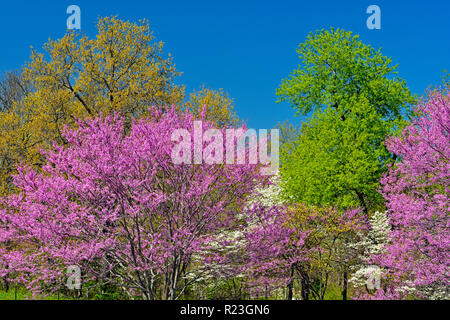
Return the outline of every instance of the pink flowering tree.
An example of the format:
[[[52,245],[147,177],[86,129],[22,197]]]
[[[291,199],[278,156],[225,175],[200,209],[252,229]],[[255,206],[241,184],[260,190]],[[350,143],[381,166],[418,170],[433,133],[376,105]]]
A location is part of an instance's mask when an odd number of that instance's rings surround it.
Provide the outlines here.
[[[446,90],[432,93],[427,101],[417,106],[416,112],[419,116],[403,131],[401,136],[388,139],[387,148],[401,159],[382,179],[382,192],[386,200],[392,227],[389,241],[383,253],[373,257],[373,261],[383,269],[384,285],[370,298],[381,299],[395,299],[410,296],[429,299],[450,299],[450,224],[449,213],[450,205],[450,99]]]
[[[350,209],[343,212],[333,208],[323,208],[294,204],[292,205],[266,206],[253,206],[247,213],[247,220],[248,226],[244,233],[247,244],[245,270],[248,277],[248,283],[254,295],[266,295],[272,291],[283,287],[287,289],[286,299],[292,299],[294,283],[298,281],[301,288],[301,299],[306,300],[311,298],[318,299],[324,299],[330,277],[333,270],[340,270],[349,266],[355,258],[354,250],[347,249],[347,244],[357,232],[365,230],[366,226],[366,220],[360,209]]]
[[[307,261],[305,241],[309,233],[291,224],[293,211],[285,206],[275,206],[269,207],[254,205],[247,213],[246,219],[248,226],[244,233],[246,248],[244,271],[248,278],[248,286],[253,296],[267,295],[276,289],[287,286],[292,283],[295,276],[296,268],[300,267],[303,263]]]
[[[65,129],[64,136],[68,142],[67,146],[54,146],[53,150],[44,152],[48,162],[39,173],[27,167],[20,167],[14,183],[22,192],[3,200],[0,211],[0,275],[25,284],[30,289],[35,291],[55,289],[65,284],[67,266],[75,265],[81,269],[83,282],[90,280],[106,283],[112,283],[131,296],[139,295],[146,299],[176,299],[209,268],[199,260],[192,264],[192,256],[207,258],[211,261],[221,261],[224,257],[200,254],[204,248],[215,242],[221,233],[242,228],[237,215],[245,205],[247,196],[265,179],[260,173],[260,166],[255,164],[175,164],[172,160],[175,143],[172,136],[174,129],[193,130],[193,117],[189,114],[178,114],[173,109],[163,115],[154,107],[151,119],[136,120],[128,131],[124,128],[124,119],[117,115],[97,118],[93,120],[79,121],[77,129]],[[212,128],[211,124],[204,120],[203,131]]]

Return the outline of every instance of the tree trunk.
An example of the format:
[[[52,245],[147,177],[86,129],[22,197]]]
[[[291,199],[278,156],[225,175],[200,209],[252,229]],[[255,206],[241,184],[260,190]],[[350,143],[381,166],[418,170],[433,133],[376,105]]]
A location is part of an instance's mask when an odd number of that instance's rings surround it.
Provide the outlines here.
[[[364,195],[357,190],[355,190],[360,203],[362,207],[363,211],[366,216],[368,215],[368,210],[367,205],[364,198]]]
[[[6,293],[7,292],[9,291],[9,286],[10,288],[9,282],[5,276],[3,279],[4,283]]]
[[[346,270],[345,270],[343,274],[343,285],[342,298],[343,300],[347,300],[348,283],[348,274]]]
[[[310,286],[310,282],[309,277],[307,273],[303,273],[302,275],[301,284],[301,292],[302,300],[309,300]]]
[[[291,272],[290,281],[287,287],[288,289],[287,296],[287,300],[292,300],[293,296],[293,292],[294,276],[294,268],[295,267],[291,266]]]

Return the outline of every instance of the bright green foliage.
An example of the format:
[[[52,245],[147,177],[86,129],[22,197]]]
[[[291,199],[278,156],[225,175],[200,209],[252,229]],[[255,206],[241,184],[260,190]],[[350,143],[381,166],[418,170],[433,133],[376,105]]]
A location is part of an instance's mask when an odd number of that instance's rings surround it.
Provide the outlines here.
[[[331,31],[322,31],[308,36],[306,42],[299,45],[297,52],[301,61],[300,67],[293,72],[289,78],[284,80],[277,93],[280,97],[280,101],[288,101],[292,103],[299,113],[304,114],[326,107],[332,107],[339,110],[340,114],[344,117],[351,111],[347,102],[355,96],[363,96],[367,98],[371,107],[375,108],[379,115],[391,119],[398,117],[403,106],[414,101],[404,81],[398,78],[390,79],[386,76],[395,74],[396,66],[391,66],[391,59],[382,55],[380,50],[376,50],[371,46],[363,44],[357,35],[352,36],[352,32],[331,29]]]
[[[301,62],[299,69],[295,70],[289,78],[284,80],[277,92],[281,99],[291,102],[299,114],[313,114],[309,123],[304,123],[297,139],[282,146],[281,157],[282,166],[281,173],[286,185],[287,193],[297,201],[317,205],[336,205],[342,208],[353,206],[362,206],[365,210],[376,209],[381,205],[381,199],[377,192],[379,179],[391,157],[384,145],[385,137],[402,126],[409,106],[414,100],[404,81],[397,78],[391,79],[387,77],[395,73],[396,66],[390,66],[391,60],[369,46],[365,45],[349,32],[334,29],[309,35],[306,42],[300,45],[298,51]]]

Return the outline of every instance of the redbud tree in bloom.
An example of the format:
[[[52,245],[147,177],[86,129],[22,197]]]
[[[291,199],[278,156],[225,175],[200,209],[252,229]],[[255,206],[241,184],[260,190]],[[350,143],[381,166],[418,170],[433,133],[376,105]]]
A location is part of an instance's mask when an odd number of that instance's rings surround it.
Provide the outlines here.
[[[450,100],[447,89],[432,93],[427,101],[417,106],[416,112],[419,116],[403,131],[401,136],[388,139],[387,146],[390,151],[399,156],[400,160],[382,179],[382,192],[386,200],[393,229],[390,235],[390,240],[383,254],[374,257],[374,261],[384,269],[385,284],[372,298],[404,298],[410,295],[420,298],[437,299],[441,298],[450,299],[450,221],[449,217],[450,169]]]
[[[290,205],[266,206],[255,206],[247,212],[247,218],[248,226],[244,232],[247,245],[245,271],[248,276],[248,283],[254,295],[261,295],[279,288],[287,287],[287,299],[292,299],[294,282],[298,281],[301,287],[301,298],[306,301],[312,297],[316,299],[324,299],[331,270],[337,264],[341,266],[348,263],[350,252],[341,252],[344,241],[352,234],[365,229],[366,225],[365,217],[360,209],[351,209],[341,212],[334,208],[322,208],[310,206],[303,204],[292,204]],[[313,287],[313,282],[320,282],[319,288]]]
[[[151,119],[136,120],[129,129],[125,128],[123,118],[118,115],[100,117],[93,120],[78,121],[78,128],[63,131],[68,146],[55,145],[53,150],[44,152],[48,162],[39,173],[27,167],[20,167],[14,182],[21,192],[3,201],[0,213],[0,275],[25,284],[30,290],[55,289],[63,285],[67,276],[64,272],[69,265],[80,266],[83,279],[112,283],[130,295],[139,295],[146,299],[178,299],[188,286],[201,276],[201,272],[195,272],[200,262],[191,263],[193,254],[201,252],[223,232],[241,228],[236,214],[245,206],[247,195],[266,178],[260,174],[260,165],[251,164],[230,165],[220,164],[174,164],[171,157],[175,143],[171,137],[174,130],[180,128],[193,132],[193,117],[189,114],[178,114],[174,109],[163,114],[153,107]],[[204,120],[203,131],[212,128],[211,124]],[[223,257],[208,256],[209,261],[220,261]],[[201,271],[208,271],[203,263]]]

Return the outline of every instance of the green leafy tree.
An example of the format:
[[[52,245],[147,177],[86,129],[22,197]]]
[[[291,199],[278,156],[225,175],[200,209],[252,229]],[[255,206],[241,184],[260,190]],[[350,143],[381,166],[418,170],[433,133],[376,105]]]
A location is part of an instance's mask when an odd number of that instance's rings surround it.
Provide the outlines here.
[[[310,34],[297,50],[301,64],[281,85],[277,91],[281,101],[289,101],[300,115],[311,115],[310,121],[303,123],[300,133],[297,138],[282,146],[281,157],[282,166],[281,172],[288,194],[297,201],[315,205],[335,205],[342,208],[360,206],[366,211],[379,208],[383,203],[377,192],[379,179],[392,157],[384,145],[385,137],[402,127],[409,114],[410,105],[415,101],[404,81],[396,77],[396,66],[391,65],[391,59],[382,55],[380,51],[362,43],[357,36],[345,31],[331,29]]]

